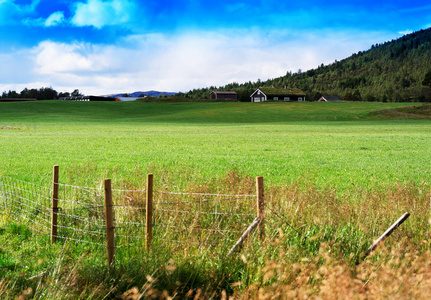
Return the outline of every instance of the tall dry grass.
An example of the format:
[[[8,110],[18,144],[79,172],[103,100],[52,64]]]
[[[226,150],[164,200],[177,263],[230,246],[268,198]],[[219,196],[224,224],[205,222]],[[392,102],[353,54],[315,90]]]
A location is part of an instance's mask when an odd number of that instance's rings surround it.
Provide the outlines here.
[[[424,299],[429,298],[431,289],[430,246],[430,186],[426,184],[399,184],[394,187],[375,186],[372,190],[354,187],[348,192],[339,193],[334,187],[317,188],[311,184],[305,189],[291,183],[286,185],[265,186],[266,212],[266,239],[262,242],[257,239],[257,234],[251,237],[240,252],[232,257],[226,255],[232,244],[221,245],[216,253],[206,247],[199,250],[188,245],[171,247],[169,231],[164,232],[165,244],[154,248],[151,253],[134,256],[134,252],[122,260],[115,273],[108,273],[99,254],[99,265],[90,266],[86,256],[91,252],[77,254],[73,245],[68,242],[64,244],[69,252],[61,256],[60,267],[49,270],[34,284],[34,279],[22,282],[15,292],[8,292],[8,299],[18,296],[28,299],[32,297],[40,299],[44,296],[67,299],[78,297],[94,299],[101,298],[144,299],[299,299],[354,299],[387,298],[402,299],[411,298]],[[182,190],[203,193],[219,193],[237,195],[255,194],[255,178],[244,176],[233,170],[224,177],[215,178],[204,183],[183,185]],[[365,258],[361,254],[395,221],[405,212],[410,212],[411,217],[370,256]],[[18,285],[6,278],[0,282],[0,290],[13,289]],[[125,219],[130,218],[135,221],[136,215],[123,215]],[[176,220],[181,219],[181,214],[171,216]],[[210,233],[202,239],[212,240]],[[229,241],[221,239],[220,244]],[[129,184],[126,189],[134,189]]]
[[[243,291],[235,293],[232,298],[237,299],[429,299],[431,295],[431,255],[429,251],[422,253],[418,252],[413,245],[404,240],[391,250],[382,248],[366,260],[352,269],[343,261],[334,257],[328,249],[327,243],[322,245],[318,256],[311,260],[306,258],[299,262],[292,264],[282,261],[268,261],[263,270],[263,281],[249,286]],[[277,280],[272,280],[275,276]]]
[[[180,295],[188,299],[386,299],[428,299],[431,294],[431,253],[429,248],[430,234],[430,205],[431,197],[429,184],[399,184],[394,188],[378,186],[371,190],[365,190],[358,187],[342,194],[333,188],[319,189],[312,186],[306,189],[300,189],[296,184],[266,187],[265,192],[268,236],[265,242],[257,245],[250,242],[235,259],[241,260],[249,274],[243,277],[244,281],[232,282],[229,290],[215,290],[205,285]],[[244,177],[232,171],[229,175],[211,185],[224,187],[224,193],[254,193],[254,178]],[[177,292],[160,289],[149,283],[141,289],[137,287],[126,291],[121,295],[122,299],[158,298],[169,299],[179,297]],[[405,212],[410,212],[411,217],[367,258],[361,254],[394,222]],[[203,192],[213,191],[210,186],[200,186]]]

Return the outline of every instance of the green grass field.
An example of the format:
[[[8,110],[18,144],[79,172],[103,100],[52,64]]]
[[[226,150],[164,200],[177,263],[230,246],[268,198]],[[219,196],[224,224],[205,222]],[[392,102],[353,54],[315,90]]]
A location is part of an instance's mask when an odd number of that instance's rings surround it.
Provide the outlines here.
[[[224,251],[232,246],[232,242],[221,244],[222,252],[196,252],[167,243],[154,246],[153,252],[119,257],[120,264],[113,274],[107,271],[104,253],[85,244],[62,241],[50,247],[48,237],[34,234],[30,221],[16,222],[3,213],[0,218],[0,293],[5,298],[65,299],[140,298],[166,298],[177,294],[176,298],[219,299],[225,295],[248,299],[268,292],[266,299],[278,294],[299,298],[319,296],[327,300],[342,295],[361,295],[365,297],[424,297],[431,286],[420,278],[428,278],[431,268],[422,267],[431,256],[429,251],[430,172],[431,121],[428,116],[413,114],[406,103],[146,103],[40,101],[28,103],[0,103],[0,174],[44,186],[50,186],[52,165],[60,165],[60,183],[98,188],[104,178],[111,178],[114,188],[143,188],[147,172],[155,175],[155,190],[241,194],[254,193],[254,177],[264,176],[267,208],[267,240],[261,243],[255,239],[249,242],[240,255],[228,260]],[[362,252],[405,211],[411,212],[411,217],[385,244],[388,248],[356,266]],[[167,233],[157,235],[158,239],[173,237]],[[230,204],[221,204],[217,209],[228,208]],[[394,113],[387,109],[402,108]]]
[[[430,182],[431,175],[429,146],[431,142],[431,122],[427,120],[380,120],[369,116],[369,112],[408,104],[356,103],[269,103],[262,104],[244,103],[111,103],[53,102],[48,101],[29,103],[0,103],[0,173],[37,182],[49,179],[52,165],[57,164],[61,167],[61,178],[73,177],[74,183],[95,185],[108,176],[114,180],[125,180],[137,185],[141,179],[133,177],[135,173],[145,174],[150,171],[172,174],[172,183],[181,186],[186,180],[197,183],[224,176],[233,170],[247,176],[264,176],[267,184],[311,184],[321,187],[334,187],[342,191],[357,186],[364,188],[410,182],[415,183]]]

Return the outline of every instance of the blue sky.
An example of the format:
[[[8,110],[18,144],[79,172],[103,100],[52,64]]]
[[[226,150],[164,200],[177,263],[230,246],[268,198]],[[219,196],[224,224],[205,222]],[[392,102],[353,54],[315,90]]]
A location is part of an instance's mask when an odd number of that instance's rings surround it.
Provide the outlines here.
[[[329,1],[313,0],[293,1],[257,0],[253,1],[219,0],[149,0],[145,1],[125,0],[0,0],[0,92],[10,90],[20,91],[24,88],[37,88],[50,86],[59,91],[72,91],[77,88],[84,94],[105,94],[146,90],[181,91],[210,86],[218,86],[233,82],[264,80],[284,75],[289,71],[305,70],[346,58],[353,53],[369,49],[372,44],[384,42],[414,31],[431,27],[431,2],[427,1],[367,1]]]

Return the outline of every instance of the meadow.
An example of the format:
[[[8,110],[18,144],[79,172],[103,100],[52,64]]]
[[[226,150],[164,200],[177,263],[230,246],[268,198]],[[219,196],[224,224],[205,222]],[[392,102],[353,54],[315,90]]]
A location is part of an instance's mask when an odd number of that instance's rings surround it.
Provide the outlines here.
[[[116,188],[143,188],[147,173],[154,173],[155,189],[166,189],[173,192],[200,192],[246,194],[254,193],[254,177],[263,175],[265,182],[265,196],[272,213],[268,215],[269,238],[263,244],[253,238],[242,254],[231,260],[225,259],[225,253],[197,252],[183,252],[164,247],[125,261],[123,266],[113,274],[107,273],[106,264],[96,252],[92,254],[84,246],[63,242],[49,247],[47,237],[32,236],[31,227],[2,215],[0,237],[6,246],[0,253],[0,291],[5,297],[64,298],[142,297],[217,298],[232,296],[236,298],[269,298],[277,295],[333,297],[336,286],[354,296],[387,295],[410,296],[428,286],[429,269],[418,268],[429,255],[430,164],[431,122],[429,118],[373,112],[412,106],[408,103],[178,103],[133,103],[41,101],[29,103],[0,103],[0,174],[40,185],[50,186],[52,165],[60,165],[60,183],[97,188],[105,178],[110,178]],[[362,252],[393,222],[407,210],[413,215],[386,244],[387,248],[356,266]],[[410,285],[400,282],[393,291],[383,288],[388,281],[408,275],[412,281]],[[379,280],[379,273],[384,271],[385,280]]]
[[[176,184],[183,185],[185,175],[189,176],[188,180],[196,183],[222,177],[232,171],[249,176],[264,176],[269,185],[290,183],[330,187],[345,190],[358,186],[364,188],[410,182],[414,183],[429,182],[431,172],[426,163],[431,159],[428,147],[430,140],[429,120],[375,120],[366,115],[371,111],[408,104],[354,103],[322,103],[284,104],[272,103],[254,106],[249,103],[192,103],[188,104],[132,103],[110,103],[48,102],[43,103],[2,103],[0,115],[1,140],[0,173],[35,182],[44,181],[55,163],[61,166],[62,177],[73,176],[76,183],[94,185],[106,177],[139,185],[140,178],[135,178],[136,171],[145,175],[149,171],[155,172],[172,173],[174,178],[180,178]],[[94,173],[75,177],[74,173]]]

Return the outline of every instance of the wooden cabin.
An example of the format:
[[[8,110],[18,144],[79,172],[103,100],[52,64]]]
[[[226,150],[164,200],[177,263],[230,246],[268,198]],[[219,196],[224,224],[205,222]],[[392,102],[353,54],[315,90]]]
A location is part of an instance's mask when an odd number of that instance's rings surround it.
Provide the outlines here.
[[[237,100],[238,98],[237,93],[232,91],[213,91],[212,93],[211,91],[210,99],[213,100]]]

